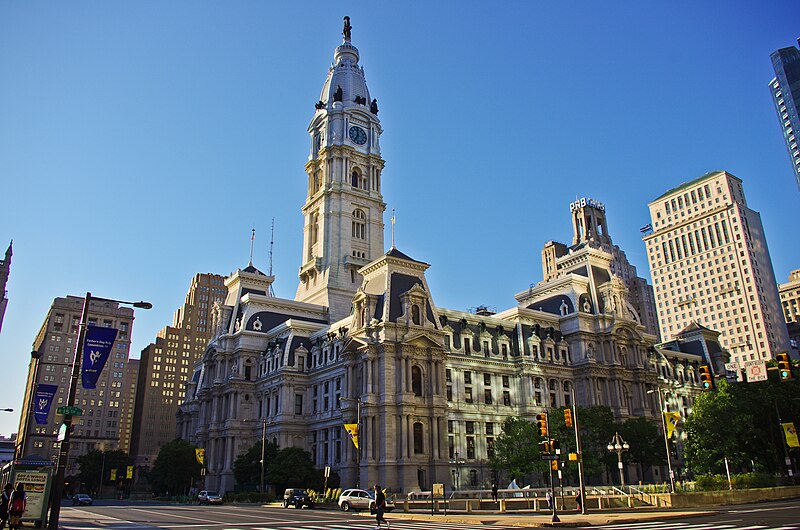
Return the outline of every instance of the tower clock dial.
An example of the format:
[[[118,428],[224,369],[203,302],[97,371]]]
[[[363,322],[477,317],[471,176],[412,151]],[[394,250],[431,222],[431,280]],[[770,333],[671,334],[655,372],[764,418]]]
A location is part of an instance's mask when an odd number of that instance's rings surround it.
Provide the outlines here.
[[[365,130],[360,127],[356,126],[351,126],[349,130],[349,137],[354,144],[360,145],[364,145],[367,140],[367,135]]]

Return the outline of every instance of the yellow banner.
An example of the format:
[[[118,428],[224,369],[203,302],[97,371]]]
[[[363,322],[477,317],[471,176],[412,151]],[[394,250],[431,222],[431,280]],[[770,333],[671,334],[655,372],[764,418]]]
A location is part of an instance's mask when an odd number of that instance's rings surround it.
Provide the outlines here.
[[[357,450],[359,448],[358,441],[358,424],[344,424],[344,427]]]
[[[111,471],[110,469],[110,479],[111,481],[115,481],[117,477],[117,471],[116,469],[112,469]]]
[[[664,414],[666,422],[667,432],[667,438],[671,438],[677,426],[681,416],[678,412],[665,412]]]
[[[196,448],[195,450],[197,462],[201,465],[204,465],[205,449],[200,448]]]
[[[134,466],[127,466],[127,470],[126,477],[127,479],[131,479],[133,478],[133,474]]]
[[[793,423],[782,423],[782,425],[787,444],[791,448],[800,447],[800,443],[798,439],[797,431]]]

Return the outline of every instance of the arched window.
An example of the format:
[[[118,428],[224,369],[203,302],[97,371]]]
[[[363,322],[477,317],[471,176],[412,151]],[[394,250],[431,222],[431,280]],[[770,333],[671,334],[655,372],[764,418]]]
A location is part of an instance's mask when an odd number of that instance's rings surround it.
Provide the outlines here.
[[[420,422],[415,422],[413,426],[414,452],[416,454],[424,454],[424,449],[423,424]]]
[[[422,369],[418,366],[413,366],[411,372],[412,386],[412,390],[415,396],[423,396],[422,385]]]
[[[318,237],[318,215],[316,212],[311,214],[310,220],[311,242],[312,245],[317,243]]]
[[[359,187],[359,173],[357,169],[354,169],[351,174],[351,185],[356,188]]]
[[[251,380],[252,368],[252,361],[249,359],[245,361],[244,376],[245,380]]]
[[[414,304],[411,309],[412,309],[411,314],[412,323],[416,325],[420,325],[420,309],[418,305]]]
[[[351,174],[351,187],[367,190],[368,189],[367,180],[365,176],[361,172],[359,168],[354,168]]]
[[[352,219],[352,237],[358,239],[366,239],[366,217],[365,212],[359,209],[353,210]]]

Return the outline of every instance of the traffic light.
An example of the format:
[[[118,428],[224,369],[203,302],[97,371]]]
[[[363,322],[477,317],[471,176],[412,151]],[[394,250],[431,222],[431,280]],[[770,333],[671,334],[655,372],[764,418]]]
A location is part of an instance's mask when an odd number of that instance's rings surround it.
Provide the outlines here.
[[[776,356],[780,378],[781,381],[785,381],[793,379],[792,367],[788,353],[780,353],[776,355]]]
[[[713,375],[709,365],[701,365],[699,368],[700,378],[703,389],[707,391],[714,390],[715,386]]]
[[[549,433],[548,424],[548,420],[547,413],[540,413],[536,415],[536,422],[540,433],[542,438],[547,438]]]
[[[539,452],[542,453],[549,453],[550,451],[550,443],[547,441],[543,441],[538,444]]]
[[[553,471],[558,471],[559,467],[559,462],[556,460],[551,460],[550,464]]]
[[[572,412],[570,408],[566,408],[563,412],[564,414],[564,418],[565,426],[569,428],[573,428]]]

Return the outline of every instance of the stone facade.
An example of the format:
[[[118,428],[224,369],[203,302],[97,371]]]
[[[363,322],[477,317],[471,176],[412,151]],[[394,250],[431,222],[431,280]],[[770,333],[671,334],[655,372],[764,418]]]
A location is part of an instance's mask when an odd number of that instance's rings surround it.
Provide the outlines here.
[[[434,481],[452,484],[458,471],[461,485],[487,485],[491,479],[487,462],[503,421],[510,416],[530,417],[548,407],[608,405],[619,421],[632,416],[660,417],[654,392],[661,384],[659,367],[672,357],[655,354],[656,334],[649,332],[632,300],[620,249],[589,237],[558,247],[544,281],[517,294],[514,306],[497,314],[482,308],[472,313],[437,307],[425,274],[430,265],[407,256],[393,246],[384,252],[380,171],[384,164],[377,152],[377,106],[364,106],[369,97],[347,30],[309,129],[312,141],[308,194],[305,206],[304,253],[296,301],[271,296],[272,278],[250,265],[226,278],[227,298],[213,307],[213,336],[196,366],[177,417],[179,436],[206,449],[206,488],[227,491],[234,488],[233,465],[236,457],[264,437],[282,447],[297,446],[309,451],[318,467],[328,465],[342,477],[343,487],[379,483],[399,493],[428,488]],[[680,391],[689,407],[699,387],[696,377],[688,375]],[[356,452],[342,424],[359,423],[360,455]],[[348,123],[361,123],[367,138],[349,134]],[[703,361],[698,354],[683,359],[692,367]],[[361,122],[348,122],[348,113],[359,113]],[[677,372],[662,370],[662,379],[669,380]],[[366,217],[353,215],[360,207]],[[325,169],[317,181],[317,168]]]

